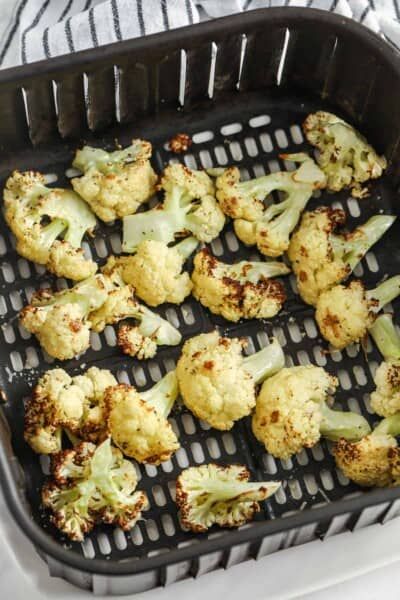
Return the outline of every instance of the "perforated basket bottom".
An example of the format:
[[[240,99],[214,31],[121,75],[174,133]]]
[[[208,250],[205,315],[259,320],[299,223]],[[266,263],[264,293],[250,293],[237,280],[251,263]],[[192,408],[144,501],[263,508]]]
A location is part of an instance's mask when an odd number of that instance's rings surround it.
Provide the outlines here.
[[[265,452],[252,435],[249,420],[240,421],[228,434],[219,432],[198,421],[182,408],[176,408],[171,420],[182,446],[173,458],[159,467],[141,466],[139,487],[148,493],[151,506],[145,517],[129,534],[105,526],[96,528],[83,545],[66,541],[49,523],[40,506],[39,492],[48,463],[34,455],[22,440],[23,405],[31,387],[42,373],[57,364],[44,356],[36,340],[19,327],[16,315],[36,287],[52,285],[65,286],[66,281],[56,280],[42,269],[17,256],[5,224],[1,220],[0,227],[0,356],[0,384],[8,398],[4,410],[12,431],[14,449],[26,476],[26,491],[34,519],[71,550],[90,558],[106,556],[114,560],[153,555],[206,537],[184,532],[180,527],[174,502],[174,482],[180,470],[188,466],[210,461],[247,464],[256,479],[282,479],[285,485],[263,508],[257,519],[271,519],[338,499],[359,490],[337,472],[328,446],[325,442],[286,461],[275,460]],[[307,113],[323,106],[307,99],[281,95],[273,98],[259,94],[237,95],[214,107],[157,119],[152,124],[138,127],[121,127],[103,139],[95,138],[95,144],[113,146],[116,136],[123,146],[133,137],[144,136],[154,144],[154,165],[159,171],[173,157],[166,149],[166,141],[180,130],[193,135],[193,147],[182,158],[187,166],[195,168],[238,164],[245,179],[286,167],[278,158],[279,152],[296,152],[307,149],[299,126]],[[268,343],[268,337],[275,335],[284,347],[288,365],[314,363],[339,376],[340,384],[336,398],[337,406],[360,411],[373,422],[367,396],[373,387],[372,376],[380,357],[369,343],[366,353],[354,346],[342,352],[329,352],[326,343],[320,339],[311,309],[300,303],[292,276],[284,280],[289,296],[283,311],[273,320],[244,322],[234,325],[210,314],[191,298],[178,307],[166,306],[160,310],[173,324],[178,325],[185,339],[216,326],[228,336],[245,336],[249,338],[249,353]],[[149,387],[174,365],[181,348],[165,348],[160,350],[155,360],[144,362],[123,358],[115,346],[115,329],[108,327],[102,335],[92,335],[92,347],[81,359],[62,363],[62,367],[71,373],[77,373],[93,364],[111,369],[120,381],[132,383],[142,389]],[[332,196],[325,193],[310,202],[309,209],[324,204],[344,208],[349,214],[349,227],[378,212],[391,212],[392,190],[388,181],[381,180],[373,189],[371,196],[358,202],[345,193]],[[67,184],[71,159],[75,146],[62,143],[44,151],[28,151],[15,157],[13,165],[2,165],[2,182],[11,168],[34,169],[57,176],[57,186]],[[394,243],[399,231],[397,224],[369,254],[355,272],[371,287],[385,275],[393,274],[400,259],[398,246]],[[89,249],[93,257],[102,264],[108,254],[120,252],[121,225],[100,226]],[[259,256],[256,251],[240,246],[229,224],[221,236],[211,244],[213,254],[230,262]]]

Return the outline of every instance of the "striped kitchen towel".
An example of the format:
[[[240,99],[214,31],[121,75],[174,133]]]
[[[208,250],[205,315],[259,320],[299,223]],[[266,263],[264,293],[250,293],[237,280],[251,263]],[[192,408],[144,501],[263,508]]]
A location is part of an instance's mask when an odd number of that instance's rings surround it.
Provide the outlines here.
[[[0,64],[2,68],[43,59],[109,43],[188,25],[207,19],[252,9],[276,6],[304,6],[328,10],[355,19],[400,47],[400,0],[203,0],[199,2],[192,0],[0,0]]]

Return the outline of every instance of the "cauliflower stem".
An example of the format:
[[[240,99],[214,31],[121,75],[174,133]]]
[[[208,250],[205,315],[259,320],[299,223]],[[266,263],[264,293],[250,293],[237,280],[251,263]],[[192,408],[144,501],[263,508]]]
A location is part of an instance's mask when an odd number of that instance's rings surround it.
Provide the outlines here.
[[[370,432],[370,426],[363,416],[350,411],[345,411],[333,410],[325,402],[321,402],[321,408],[322,418],[320,426],[320,432],[322,436],[332,441],[337,441],[342,438],[351,441],[358,441]]]
[[[378,313],[387,304],[391,302],[400,295],[400,275],[392,277],[385,281],[375,288],[366,292],[366,297],[370,302],[370,310],[374,313]]]
[[[283,351],[280,345],[275,338],[270,344],[261,350],[243,359],[243,367],[252,377],[256,385],[259,384],[267,378],[273,375],[282,369],[285,363],[285,359]]]
[[[393,359],[398,360],[400,359],[400,336],[393,322],[392,314],[384,313],[378,317],[369,329],[369,332],[378,348],[385,360]]]
[[[151,389],[141,393],[141,398],[155,409],[160,416],[167,418],[170,413],[179,393],[177,379],[175,371],[171,371],[155,384]]]

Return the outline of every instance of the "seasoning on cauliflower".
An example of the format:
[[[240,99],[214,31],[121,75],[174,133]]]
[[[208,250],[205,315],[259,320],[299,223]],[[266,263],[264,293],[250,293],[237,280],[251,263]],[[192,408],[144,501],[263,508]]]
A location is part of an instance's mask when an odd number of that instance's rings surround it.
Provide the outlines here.
[[[364,197],[367,190],[360,185],[371,179],[379,178],[388,165],[384,156],[379,156],[360,133],[347,123],[335,115],[324,111],[309,114],[303,124],[303,130],[306,138],[318,151],[317,162],[326,175],[328,189],[335,192],[347,187],[351,188],[353,197]]]
[[[182,271],[184,262],[194,251],[198,245],[198,241],[192,236],[171,247],[161,241],[151,240],[145,240],[138,245],[136,253],[132,256],[119,257],[114,260],[121,266],[121,275],[125,283],[134,286],[135,294],[150,306],[158,306],[166,302],[180,304],[191,293],[192,284],[188,273]]]
[[[299,226],[291,238],[288,253],[297,281],[298,291],[305,302],[312,305],[316,304],[319,294],[347,278],[370,248],[380,239],[397,218],[387,215],[375,216],[349,233],[337,233],[336,229],[345,225],[346,215],[343,210],[320,207],[316,210],[304,213]]]
[[[215,331],[193,337],[185,342],[176,370],[181,396],[186,407],[197,417],[207,422],[213,427],[220,430],[230,430],[236,421],[250,414],[256,403],[255,386],[284,366],[283,351],[276,340],[262,350],[246,358],[242,357],[242,350],[246,345],[246,341],[238,338],[222,337]]]
[[[305,448],[310,448],[317,444],[322,436],[334,441],[342,437],[353,441],[358,440],[370,431],[368,423],[363,417],[355,413],[338,411],[330,409],[326,402],[329,394],[334,392],[338,384],[337,378],[329,374],[323,368],[310,365],[284,368],[263,383],[256,404],[256,408],[252,421],[252,428],[255,436],[274,457],[286,459]]]
[[[102,269],[103,275],[107,285],[108,293],[106,301],[95,311],[90,314],[93,331],[102,332],[107,325],[111,325],[125,319],[135,319],[136,325],[130,327],[131,334],[135,339],[136,353],[131,355],[140,358],[147,358],[155,355],[158,345],[178,345],[182,338],[178,330],[167,321],[137,301],[134,295],[134,287],[125,284],[121,273],[122,269],[121,265],[115,257],[111,257]],[[124,351],[124,343],[119,344]]]
[[[217,260],[206,248],[196,254],[194,261],[194,269],[192,274],[193,290],[193,296],[212,312],[223,316],[227,320],[235,322],[242,318],[250,319],[255,318],[270,318],[277,314],[281,309],[286,297],[284,286],[278,281],[273,280],[272,277],[286,274],[291,270],[282,262],[253,262],[243,261],[230,265]]]
[[[361,281],[356,280],[347,285],[337,285],[322,293],[317,300],[315,317],[322,336],[335,348],[342,349],[351,343],[360,341],[364,337],[375,320],[378,312],[387,304],[396,298],[400,293],[400,276],[394,276],[381,284],[373,290],[366,291]]]
[[[230,465],[224,466],[211,463],[186,469],[178,476],[176,484],[176,503],[180,511],[180,520],[184,527],[197,533],[205,532],[215,524],[221,527],[238,527],[253,519],[255,513],[260,511],[259,502],[264,501],[275,493],[282,483],[276,481],[256,482],[249,482],[250,473],[244,465]]]
[[[141,204],[147,201],[155,192],[157,177],[149,161],[152,151],[151,143],[137,139],[132,140],[132,144],[124,149],[108,152],[102,149],[86,146],[77,152],[72,165],[84,174],[80,177],[74,178],[71,182],[74,189],[90,206],[95,214],[105,223],[135,213]]]
[[[52,457],[51,472],[52,478],[42,487],[42,501],[44,506],[51,511],[51,522],[72,540],[81,542],[98,522],[118,526],[125,531],[130,531],[141,517],[141,512],[149,507],[147,496],[143,491],[136,491],[137,477],[133,464],[124,458],[119,450],[111,446],[110,439],[106,439],[98,448],[93,443],[83,442],[73,449],[62,451]]]
[[[135,252],[140,242],[151,239],[169,244],[174,241],[176,237],[191,234],[198,240],[204,242],[210,242],[220,234],[225,222],[225,218],[214,197],[214,187],[211,178],[203,171],[193,171],[180,164],[172,164],[165,169],[159,187],[165,191],[165,197],[163,203],[148,211],[125,217],[123,221],[123,251],[128,253]]]
[[[122,450],[124,454],[141,462],[157,465],[164,461],[168,460],[179,447],[179,442],[167,418],[178,395],[178,387],[176,375],[173,370],[165,376],[154,386],[145,392],[138,392],[134,387],[124,384],[109,388],[106,393],[106,401],[109,413],[108,420],[108,430],[114,443]]]
[[[104,403],[104,394],[107,387],[114,386],[117,382],[111,372],[105,369],[92,367],[83,374],[73,377],[69,376],[67,372],[60,368],[48,370],[38,381],[25,408],[24,438],[36,453],[51,454],[62,450],[62,431],[65,430],[68,435],[72,434],[78,439],[88,441],[97,442],[105,437],[105,421],[106,413]]]
[[[91,234],[96,224],[96,219],[83,200],[72,191],[59,188],[50,188],[45,185],[45,179],[42,174],[30,171],[22,173],[15,171],[7,180],[4,192],[5,219],[16,238],[16,250],[22,256],[44,266],[59,277],[65,277],[75,280],[81,280],[89,277],[97,271],[96,262],[85,258],[81,245],[84,234]]]
[[[370,335],[371,335],[383,356],[384,360],[377,369],[374,378],[376,389],[371,393],[370,398],[371,407],[375,413],[385,417],[390,416],[400,411],[400,336],[395,326],[391,315],[386,313],[379,316],[369,330]]]
[[[60,360],[70,359],[86,350],[90,344],[91,313],[102,305],[107,299],[106,281],[102,275],[96,275],[77,284],[73,287],[59,292],[54,292],[48,289],[40,290],[33,295],[30,304],[24,307],[19,316],[21,324],[31,333],[35,335],[43,349],[51,356]]]
[[[280,157],[301,164],[296,170],[273,173],[250,181],[240,182],[240,172],[235,166],[226,170],[216,181],[218,201],[224,213],[233,218],[235,231],[240,240],[249,245],[257,245],[260,252],[267,256],[276,257],[281,255],[288,249],[290,235],[299,221],[300,216],[310,198],[314,190],[325,187],[325,176],[312,159],[306,154],[281,155]],[[263,200],[274,191],[284,192],[285,199],[264,209]]]
[[[341,439],[335,444],[334,451],[335,460],[337,465],[349,479],[361,486],[368,487],[376,486],[381,487],[395,486],[400,484],[400,451],[395,437],[400,434],[400,413],[397,413],[381,421],[375,429],[356,443]]]

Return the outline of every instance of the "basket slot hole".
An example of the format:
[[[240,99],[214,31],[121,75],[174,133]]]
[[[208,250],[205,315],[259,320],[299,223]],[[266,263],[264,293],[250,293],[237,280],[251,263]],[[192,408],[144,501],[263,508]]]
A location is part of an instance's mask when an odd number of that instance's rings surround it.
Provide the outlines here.
[[[98,333],[91,331],[90,336],[90,341],[92,349],[96,351],[100,351],[102,347],[102,345],[100,337]]]
[[[19,352],[15,351],[14,351],[10,353],[10,358],[12,366],[15,371],[21,371],[23,368],[23,362]]]
[[[360,278],[363,276],[364,272],[364,271],[363,267],[361,263],[358,263],[353,272],[355,276],[355,277]]]
[[[359,345],[355,343],[348,345],[345,349],[345,350],[347,354],[350,358],[353,358],[357,356],[359,352]]]
[[[103,555],[109,555],[112,551],[110,543],[107,536],[103,533],[99,533],[97,536],[97,540],[100,551]]]
[[[196,428],[193,416],[187,413],[182,415],[181,419],[184,430],[186,434],[191,435],[195,433],[196,432]]]
[[[213,254],[217,256],[221,256],[223,253],[223,247],[220,239],[216,238],[211,242],[211,246]]]
[[[262,149],[266,152],[270,153],[273,149],[273,145],[271,137],[268,133],[261,133],[259,137]]]
[[[353,367],[353,372],[355,377],[358,384],[363,386],[367,384],[367,379],[365,371],[364,370],[362,366],[356,365],[357,366]]]
[[[225,148],[222,146],[216,146],[214,149],[214,153],[217,161],[219,165],[226,165],[228,162],[228,157]]]
[[[269,124],[271,121],[271,117],[268,115],[264,114],[262,115],[258,115],[250,119],[249,122],[250,127],[255,128],[262,127]]]
[[[222,435],[222,441],[225,449],[227,453],[231,455],[235,453],[237,449],[233,436],[229,433],[226,433]]]
[[[228,136],[236,134],[242,131],[243,127],[241,123],[237,122],[233,123],[227,124],[221,127],[220,132],[223,136]]]
[[[194,460],[198,463],[202,463],[205,461],[205,457],[201,445],[197,442],[195,442],[191,444],[191,449]]]
[[[161,465],[163,471],[168,473],[172,472],[174,468],[173,464],[171,460],[166,460],[168,461],[164,461]]]
[[[333,489],[334,487],[334,482],[331,474],[328,470],[324,469],[320,471],[320,476],[322,484],[325,489],[329,491]]]
[[[286,501],[286,494],[282,486],[281,487],[280,486],[275,494],[274,493],[274,498],[278,504],[284,504]]]
[[[177,313],[177,311],[173,308],[168,308],[166,311],[166,315],[167,319],[174,327],[178,328],[180,323],[179,324],[179,319]]]
[[[352,397],[348,399],[348,407],[351,411],[356,413],[361,414],[361,411],[359,403],[357,399],[353,397]]]
[[[373,252],[368,252],[365,257],[368,267],[371,272],[376,272],[379,270],[379,266],[376,258]]]
[[[206,169],[211,167],[213,166],[213,162],[209,151],[207,150],[200,150],[199,155],[202,167]]]
[[[0,237],[0,256],[6,254],[7,250],[6,244],[3,236],[1,234]]]
[[[182,468],[187,468],[189,465],[189,460],[186,452],[184,448],[182,447],[180,448],[179,448],[175,455],[178,465]]]
[[[95,552],[93,543],[91,539],[90,538],[86,538],[84,542],[81,543],[81,546],[84,557],[88,559],[92,559],[95,558]]]
[[[269,161],[268,162],[268,166],[270,173],[275,173],[281,171],[281,167],[278,161],[279,160],[271,160]]]
[[[371,406],[370,395],[368,394],[363,394],[363,403],[366,409],[369,414],[375,414],[375,412],[372,408]]]
[[[229,149],[232,157],[234,161],[239,161],[243,159],[243,155],[242,150],[240,145],[238,141],[234,141],[229,143]]]
[[[289,129],[293,142],[297,144],[301,144],[304,140],[304,139],[301,128],[297,125],[296,124],[291,126],[290,127]]]
[[[151,541],[155,541],[159,539],[160,535],[156,524],[154,520],[150,519],[145,522],[146,530],[148,536]]]
[[[12,267],[9,263],[3,263],[1,266],[2,273],[5,281],[6,283],[10,283],[14,281],[15,277],[13,268]]]
[[[102,258],[106,257],[108,253],[106,245],[103,239],[101,238],[96,238],[94,242],[95,247],[97,254],[100,258]]]
[[[127,547],[127,542],[126,537],[124,533],[121,528],[117,527],[113,529],[113,537],[115,545],[116,546],[118,550],[122,551],[126,549]]]
[[[196,133],[192,136],[192,139],[193,143],[198,144],[204,143],[210,141],[214,139],[214,134],[212,131],[208,130]]]
[[[214,438],[207,438],[206,443],[208,451],[210,455],[213,459],[217,459],[221,457],[221,453],[217,440]]]
[[[309,365],[311,361],[310,360],[307,352],[303,350],[302,350],[297,353],[297,357],[300,365]]]
[[[182,317],[186,325],[193,325],[195,322],[195,317],[192,308],[189,304],[183,304],[180,309],[181,311]]]
[[[66,168],[65,173],[66,177],[70,179],[81,175],[82,173],[80,170],[72,167],[71,167],[67,169]]]
[[[342,369],[341,368],[338,372],[338,376],[340,384],[344,391],[345,390],[349,390],[352,386],[352,385],[348,372]]]
[[[307,490],[310,495],[316,495],[318,491],[318,486],[315,478],[313,474],[309,473],[306,473],[303,478]]]
[[[154,465],[150,465],[146,464],[144,468],[145,468],[146,474],[150,477],[155,477],[157,474],[157,469]]]
[[[300,330],[297,324],[293,322],[289,321],[291,320],[289,318],[288,328],[290,336],[293,342],[298,343],[300,342],[302,338]]]
[[[166,514],[163,514],[161,518],[162,526],[164,531],[166,535],[170,537],[174,535],[176,530],[175,531],[175,526],[173,521],[170,515]]]
[[[39,358],[35,348],[29,346],[26,350],[26,359],[24,367],[26,369],[30,369],[38,367],[39,363]]]
[[[22,278],[26,279],[30,277],[31,276],[31,272],[29,267],[29,263],[24,259],[19,259],[17,265],[18,263],[18,269],[20,274]]]
[[[132,373],[136,386],[141,387],[145,386],[147,382],[147,381],[143,368],[139,366],[134,366],[132,369]]]
[[[247,153],[250,157],[254,157],[258,155],[258,150],[256,142],[254,138],[246,137],[244,141],[245,146]]]
[[[114,233],[109,237],[112,249],[115,254],[120,254],[121,252],[121,238],[119,234],[115,233]]]
[[[288,144],[288,139],[286,134],[284,130],[283,129],[279,129],[275,131],[275,136],[277,143],[280,148],[287,148]],[[294,166],[292,162],[291,164],[291,168],[295,168],[295,164]]]
[[[2,329],[5,340],[7,343],[11,344],[15,342],[15,335],[14,330],[11,324],[7,323],[2,325]]]
[[[288,488],[290,493],[293,498],[297,500],[301,498],[302,496],[302,491],[298,480],[296,479],[289,479],[288,482]]]
[[[296,458],[298,462],[301,466],[303,466],[307,465],[309,461],[308,456],[305,450],[303,449],[298,453],[296,454]]]
[[[256,334],[256,338],[259,344],[260,348],[263,348],[269,345],[270,343],[270,341],[266,332],[265,331],[261,331]]]
[[[329,352],[331,359],[335,362],[341,362],[342,360],[342,352],[334,348],[330,345],[329,346]]]
[[[313,457],[316,461],[320,461],[324,459],[324,452],[322,447],[320,443],[317,444],[311,448],[311,452]]]
[[[167,502],[164,492],[161,486],[157,485],[152,488],[152,493],[155,503],[159,506],[165,506]]]
[[[361,213],[360,206],[358,201],[352,198],[348,198],[347,201],[347,205],[351,216],[357,218],[355,217],[359,217]]]
[[[264,466],[265,469],[268,474],[273,475],[278,471],[275,459],[272,455],[265,453],[262,458],[263,458],[263,462]]]
[[[3,296],[0,296],[0,315],[5,315],[7,312],[7,306],[5,300]]]
[[[280,459],[280,462],[284,470],[289,470],[293,468],[293,463],[290,457],[287,459]]]
[[[130,385],[131,384],[130,379],[127,372],[123,370],[119,370],[116,375],[116,377],[119,383]]]
[[[350,481],[343,473],[340,469],[335,469],[336,474],[339,482],[342,486],[346,486],[349,485]]]
[[[172,481],[168,481],[168,490],[172,500],[175,502],[176,494],[176,484],[175,480],[170,480]]]
[[[308,337],[312,339],[314,339],[318,334],[317,328],[315,322],[312,318],[307,317],[304,321],[304,326]]]
[[[169,420],[171,426],[173,430],[173,431],[178,438],[180,435],[180,431],[178,425],[176,421],[172,416]]]
[[[152,361],[148,366],[149,371],[151,378],[155,383],[161,379],[162,375],[160,368],[158,364]]]
[[[114,328],[110,326],[106,326],[105,330],[104,331],[104,335],[108,346],[113,347],[117,346],[116,345],[116,336]]]
[[[280,327],[275,326],[274,328],[273,326],[273,336],[277,339],[279,343],[282,347],[286,345],[287,343],[287,339],[285,334],[282,328]]]
[[[375,378],[376,371],[378,367],[378,362],[376,361],[370,361],[369,360],[368,365],[372,378]]]
[[[325,350],[320,346],[315,346],[313,349],[313,353],[315,361],[316,362],[318,366],[324,366],[327,364],[327,360]]]
[[[195,155],[189,154],[183,157],[184,162],[186,166],[190,169],[195,170],[198,168],[197,162],[194,156]]]
[[[143,544],[143,536],[141,531],[139,527],[133,527],[135,528],[131,531],[130,536],[132,541],[135,546],[139,546]]]

